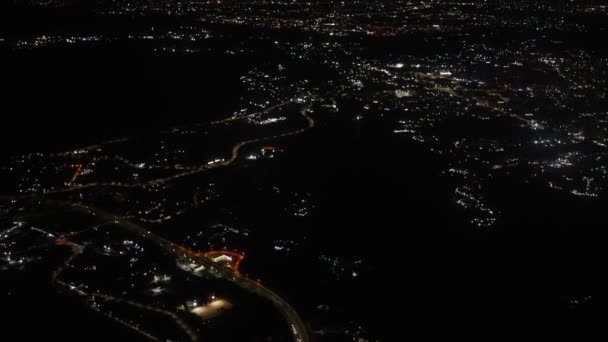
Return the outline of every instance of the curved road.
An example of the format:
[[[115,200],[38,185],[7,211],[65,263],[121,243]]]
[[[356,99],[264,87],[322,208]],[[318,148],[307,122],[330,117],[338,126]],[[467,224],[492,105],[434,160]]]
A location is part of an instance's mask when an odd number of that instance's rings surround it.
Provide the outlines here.
[[[287,323],[292,334],[294,342],[310,342],[310,337],[306,326],[294,308],[277,294],[255,281],[230,268],[217,263],[206,257],[201,253],[194,252],[184,247],[155,234],[138,225],[123,219],[101,209],[81,204],[49,199],[48,198],[39,202],[42,205],[74,208],[95,216],[103,221],[111,222],[116,226],[149,240],[155,243],[176,257],[182,258],[186,258],[205,267],[205,269],[215,275],[232,282],[244,289],[254,293],[272,302],[277,309],[283,316]]]
[[[140,182],[125,183],[123,182],[96,182],[76,185],[66,188],[51,190],[45,190],[43,194],[53,194],[70,192],[80,190],[97,187],[111,187],[138,188],[157,185],[183,177],[196,174],[213,169],[232,164],[237,160],[240,154],[240,150],[245,146],[251,144],[274,139],[300,134],[315,126],[315,121],[306,113],[312,105],[308,104],[299,112],[307,121],[307,127],[276,135],[243,141],[235,145],[231,151],[231,158],[211,165],[207,164],[189,167],[180,166],[179,168],[173,167],[171,169],[182,170],[186,171],[174,174],[166,177]],[[218,122],[229,122],[264,113],[270,109],[246,116],[235,118],[226,119]],[[271,107],[274,109],[285,105],[291,101],[278,105]]]
[[[223,266],[214,262],[201,253],[197,253],[154,234],[140,226],[97,208],[90,207],[83,204],[54,200],[48,198],[37,203],[65,207],[70,207],[79,209],[95,215],[101,219],[109,221],[122,228],[154,242],[177,257],[184,257],[203,266],[212,273],[236,284],[242,288],[265,298],[272,302],[286,320],[295,342],[309,342],[310,338],[306,327],[294,308],[278,295],[258,282],[251,279],[228,267]],[[68,188],[46,191],[42,194],[52,194],[69,192],[94,187],[118,187],[133,188],[150,186],[160,184],[179,178],[224,166],[228,166],[237,160],[243,147],[250,144],[300,134],[315,126],[315,121],[307,114],[312,104],[308,104],[301,109],[300,113],[307,121],[307,127],[276,135],[243,141],[233,147],[230,158],[224,161],[209,165],[174,168],[185,171],[166,177],[143,182],[126,183],[116,182],[92,183],[77,185]],[[262,114],[283,106],[294,101],[290,100],[244,117],[233,117],[228,119],[212,122],[212,125],[226,123]],[[122,142],[127,139],[118,139],[101,144],[86,147],[76,151],[85,151],[94,149],[106,144]],[[57,277],[63,269],[59,269],[53,275],[53,281],[57,281]],[[80,253],[75,253],[65,263],[67,264]],[[3,197],[15,202],[17,197]],[[35,196],[20,196],[20,198],[30,198]],[[56,154],[64,155],[70,152]]]

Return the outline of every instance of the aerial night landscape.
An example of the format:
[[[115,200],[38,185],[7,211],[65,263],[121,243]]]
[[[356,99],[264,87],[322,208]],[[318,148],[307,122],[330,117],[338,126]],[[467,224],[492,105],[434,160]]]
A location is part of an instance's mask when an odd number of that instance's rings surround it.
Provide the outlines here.
[[[1,0],[0,7],[1,146],[0,161],[0,341],[231,341],[356,342],[526,339],[596,341],[606,334],[606,272],[608,213],[608,1],[602,0],[310,0]]]

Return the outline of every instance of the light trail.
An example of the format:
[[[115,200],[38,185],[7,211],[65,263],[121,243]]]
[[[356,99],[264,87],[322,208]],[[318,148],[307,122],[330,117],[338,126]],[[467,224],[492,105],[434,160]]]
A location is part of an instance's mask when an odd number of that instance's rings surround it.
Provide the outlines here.
[[[288,326],[292,332],[294,342],[309,342],[310,340],[307,327],[301,319],[295,309],[287,302],[278,295],[269,289],[265,287],[259,282],[251,279],[232,268],[215,262],[209,258],[203,253],[195,252],[185,247],[168,240],[153,233],[138,225],[105,211],[101,209],[79,203],[74,203],[56,200],[52,200],[47,198],[38,202],[43,205],[66,208],[67,207],[87,213],[92,214],[99,219],[113,222],[113,226],[121,228],[143,238],[151,241],[163,249],[177,258],[185,257],[204,266],[206,270],[211,272],[217,276],[234,283],[247,291],[254,293],[270,301],[283,316]],[[73,247],[74,253],[68,260],[65,265],[69,264],[76,256],[82,252],[76,245],[64,240],[60,240],[65,244]],[[59,272],[54,272],[52,281],[56,281],[65,267],[62,267]]]
[[[47,195],[71,192],[81,190],[98,187],[133,188],[143,188],[158,185],[184,177],[223,167],[229,166],[239,158],[241,149],[248,145],[261,142],[300,134],[314,127],[315,123],[314,119],[308,115],[308,111],[312,105],[308,104],[298,113],[305,118],[307,122],[307,127],[275,135],[243,141],[237,144],[232,148],[230,158],[221,162],[210,164],[205,164],[189,168],[183,167],[186,171],[168,176],[147,181],[126,183],[124,182],[96,182],[74,185],[68,188],[50,190],[44,189],[43,194]],[[246,117],[240,117],[237,119],[242,119]],[[283,106],[283,103],[276,106]],[[236,119],[225,119],[228,120],[238,120]]]

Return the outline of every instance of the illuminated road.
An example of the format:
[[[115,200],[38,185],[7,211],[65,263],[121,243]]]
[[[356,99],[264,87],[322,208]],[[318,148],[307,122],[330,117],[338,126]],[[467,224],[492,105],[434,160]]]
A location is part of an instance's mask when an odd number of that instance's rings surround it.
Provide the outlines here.
[[[84,252],[85,247],[62,238],[56,240],[57,245],[66,246],[71,247],[72,253],[63,264],[53,271],[51,278],[51,284],[56,286],[60,285],[70,290],[75,292],[84,297],[93,297],[125,304],[141,309],[158,313],[166,316],[172,319],[190,338],[192,342],[198,341],[198,336],[194,330],[175,313],[162,308],[133,301],[98,292],[86,292],[80,289],[70,285],[61,280],[61,275],[72,262],[75,258]],[[137,327],[124,321],[115,319],[115,317],[109,316],[108,317],[132,329],[145,336],[154,340],[158,340],[153,336]]]
[[[294,308],[274,292],[255,281],[239,273],[237,268],[232,268],[216,263],[204,254],[195,252],[152,233],[140,226],[97,208],[90,207],[83,204],[55,200],[48,198],[39,199],[38,203],[50,206],[74,208],[95,216],[105,222],[111,222],[116,226],[152,241],[178,258],[187,258],[192,262],[204,266],[206,270],[270,301],[282,315],[286,321],[293,338],[294,342],[306,342],[310,341],[308,330]],[[159,185],[180,178],[225,166],[229,166],[237,160],[243,147],[256,143],[300,134],[314,127],[316,122],[308,114],[312,105],[310,103],[302,107],[299,113],[307,122],[306,127],[279,134],[240,142],[232,148],[230,158],[216,163],[187,167],[169,167],[172,169],[182,171],[169,176],[148,181],[138,182],[96,182],[70,186],[70,188],[44,190],[43,195],[69,192],[96,187],[114,187],[135,188]],[[60,280],[60,275],[73,259],[82,253],[83,247],[63,239],[58,239],[58,244],[70,246],[73,253],[52,275],[52,283],[64,286],[84,296],[92,296],[125,303],[143,309],[158,312],[172,318],[190,337],[194,342],[198,338],[189,326],[182,321],[175,313],[159,308],[100,293],[86,293],[65,283]],[[224,124],[262,114],[294,102],[290,100],[249,115],[211,122],[212,125]],[[117,139],[100,144],[89,146],[74,151],[55,154],[60,155],[78,154],[97,149],[104,145],[123,142],[128,139]],[[13,204],[17,201],[16,197],[5,197],[0,198],[10,200]],[[136,166],[125,159],[120,159],[125,165]],[[126,322],[120,322],[127,326],[139,330]],[[33,194],[19,198],[31,198],[37,195]],[[139,331],[148,337],[147,332]]]
[[[87,295],[111,301],[114,301],[118,303],[122,303],[141,309],[158,313],[166,316],[172,319],[189,337],[191,341],[195,342],[199,340],[197,333],[187,324],[173,312],[158,307],[147,305],[142,303],[120,298],[106,294],[100,293],[91,293]]]
[[[98,187],[111,187],[134,188],[139,188],[163,184],[173,180],[218,168],[228,166],[235,162],[239,157],[241,149],[245,146],[256,143],[300,134],[315,126],[315,121],[307,114],[311,106],[310,104],[302,108],[299,113],[307,120],[307,127],[275,135],[239,142],[231,149],[231,156],[226,160],[217,163],[186,167],[182,166],[178,167],[167,167],[170,169],[181,170],[185,171],[168,176],[147,181],[137,182],[96,182],[74,185],[67,188],[49,190],[45,189],[43,194],[53,194],[69,192]],[[292,102],[288,101],[259,112],[246,116],[216,121],[214,124],[230,122],[261,114],[272,109],[278,108]],[[135,168],[135,165],[124,159],[122,161]]]
[[[91,214],[103,221],[112,222],[114,225],[153,242],[177,258],[186,258],[192,262],[204,266],[206,271],[231,282],[250,292],[254,293],[270,301],[283,316],[287,323],[292,334],[294,342],[309,342],[310,340],[307,328],[293,307],[278,295],[258,282],[243,275],[236,270],[214,262],[202,253],[195,252],[159,236],[134,223],[123,219],[103,210],[82,204],[46,199],[39,203],[56,207],[67,207]],[[92,295],[123,302],[149,310],[157,311],[170,316],[186,331],[190,333],[189,326],[181,324],[179,318],[173,313],[156,308],[107,295],[80,293],[84,295]],[[79,246],[61,239],[63,244],[72,246],[74,253],[66,262],[65,266],[83,250]],[[53,273],[53,281],[56,281],[63,269],[63,267]]]

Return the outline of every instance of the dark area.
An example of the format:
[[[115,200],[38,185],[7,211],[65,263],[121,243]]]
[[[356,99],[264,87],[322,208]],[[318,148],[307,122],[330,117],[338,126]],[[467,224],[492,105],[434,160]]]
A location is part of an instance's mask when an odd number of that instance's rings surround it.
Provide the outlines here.
[[[402,341],[422,336],[426,339],[566,338],[584,342],[602,331],[605,306],[605,209],[608,204],[608,51],[604,40],[608,27],[608,6],[601,1],[506,1],[360,1],[355,3],[286,1],[218,2],[147,0],[11,0],[0,3],[0,59],[2,123],[0,132],[0,265],[1,341],[191,340],[194,334],[202,341]],[[208,319],[189,311],[215,302],[217,297],[235,305]],[[89,302],[103,290],[115,297],[94,311]]]

